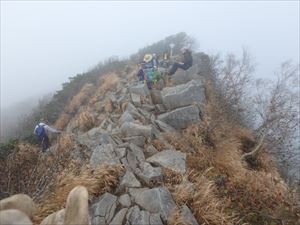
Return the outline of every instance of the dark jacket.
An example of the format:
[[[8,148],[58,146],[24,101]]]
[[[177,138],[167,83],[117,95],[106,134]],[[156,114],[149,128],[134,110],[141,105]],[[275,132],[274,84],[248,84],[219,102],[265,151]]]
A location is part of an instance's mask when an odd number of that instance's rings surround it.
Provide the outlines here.
[[[183,58],[184,67],[188,68],[192,66],[193,64],[193,59],[191,51],[186,51],[183,53],[184,59]]]

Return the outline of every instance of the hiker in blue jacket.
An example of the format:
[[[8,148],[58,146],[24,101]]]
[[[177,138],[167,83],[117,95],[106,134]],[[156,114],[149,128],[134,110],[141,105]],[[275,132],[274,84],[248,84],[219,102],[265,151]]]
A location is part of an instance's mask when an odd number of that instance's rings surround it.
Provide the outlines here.
[[[42,151],[45,152],[50,146],[50,144],[47,132],[56,133],[60,133],[62,132],[58,130],[52,127],[51,127],[45,123],[44,119],[41,119],[38,125],[37,124],[34,130],[34,133],[38,139],[42,147]]]

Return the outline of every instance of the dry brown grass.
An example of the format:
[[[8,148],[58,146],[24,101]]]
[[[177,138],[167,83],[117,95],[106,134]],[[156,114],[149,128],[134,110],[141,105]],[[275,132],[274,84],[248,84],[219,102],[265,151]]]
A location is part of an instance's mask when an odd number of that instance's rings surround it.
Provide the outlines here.
[[[86,131],[94,127],[96,122],[96,121],[93,115],[88,111],[84,111],[79,114],[77,122],[78,122],[78,128],[82,131]]]
[[[63,130],[68,124],[72,117],[71,115],[66,113],[62,113],[59,117],[54,124],[54,128],[55,127],[58,129]]]
[[[191,225],[191,223],[187,222],[183,217],[180,211],[181,210],[175,210],[171,213],[170,218],[169,220],[168,218],[167,225]]]
[[[66,108],[66,112],[71,113],[75,113],[78,109],[80,106],[84,105],[84,104],[89,98],[92,92],[93,93],[95,89],[95,86],[92,84],[88,83],[84,85],[78,93],[78,94],[74,96]]]
[[[36,214],[34,222],[37,224],[41,222],[44,218],[52,213],[61,209],[65,207],[65,203],[68,195],[71,190],[76,186],[81,185],[87,188],[91,199],[95,197],[100,195],[105,192],[111,192],[116,186],[118,184],[119,178],[123,173],[123,167],[119,166],[105,166],[94,169],[86,166],[79,171],[76,167],[67,168],[59,174],[53,184],[52,191],[47,194],[38,204],[38,210]]]
[[[105,95],[109,90],[113,90],[117,85],[120,79],[120,78],[117,74],[113,73],[110,73],[100,78],[98,82],[100,85],[93,97],[90,99],[89,104],[93,104],[92,105],[99,101],[101,97]]]
[[[193,179],[196,180],[196,191],[193,197],[192,207],[194,211],[196,217],[198,221],[202,224],[212,224],[217,225],[224,224],[228,225],[235,224],[236,219],[234,216],[226,214],[221,202],[216,196],[217,190],[213,182],[206,178],[204,174],[195,174]]]

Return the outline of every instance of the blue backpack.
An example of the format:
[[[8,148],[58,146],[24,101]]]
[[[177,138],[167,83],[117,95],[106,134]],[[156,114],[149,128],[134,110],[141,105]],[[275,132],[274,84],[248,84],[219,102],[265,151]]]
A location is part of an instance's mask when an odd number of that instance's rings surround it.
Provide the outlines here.
[[[44,125],[38,125],[38,127],[36,129],[35,134],[41,139],[45,137],[46,133],[45,128],[44,130]]]

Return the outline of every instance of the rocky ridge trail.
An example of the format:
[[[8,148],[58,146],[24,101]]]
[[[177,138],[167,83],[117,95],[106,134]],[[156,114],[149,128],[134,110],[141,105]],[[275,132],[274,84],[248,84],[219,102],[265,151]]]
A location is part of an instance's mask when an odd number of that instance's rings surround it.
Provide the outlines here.
[[[205,102],[205,97],[203,81],[199,79],[193,79],[186,83],[171,87],[166,87],[161,90],[149,90],[144,83],[126,83],[125,79],[120,81],[125,87],[118,86],[115,92],[108,93],[109,104],[124,107],[121,113],[111,110],[109,117],[104,119],[100,126],[95,127],[84,133],[77,133],[76,140],[83,145],[87,146],[90,153],[89,163],[94,168],[105,165],[122,165],[125,171],[114,194],[106,193],[97,198],[90,207],[90,213],[92,225],[116,225],[121,224],[132,225],[137,224],[152,225],[167,224],[173,213],[179,212],[184,219],[194,225],[198,224],[189,208],[185,205],[177,206],[169,190],[163,185],[164,169],[168,169],[184,175],[187,171],[186,154],[177,150],[163,139],[163,132],[178,132],[182,129],[201,120],[201,107]],[[152,145],[153,139],[158,139],[165,143],[165,149],[159,150]],[[66,129],[72,131],[71,126]]]

